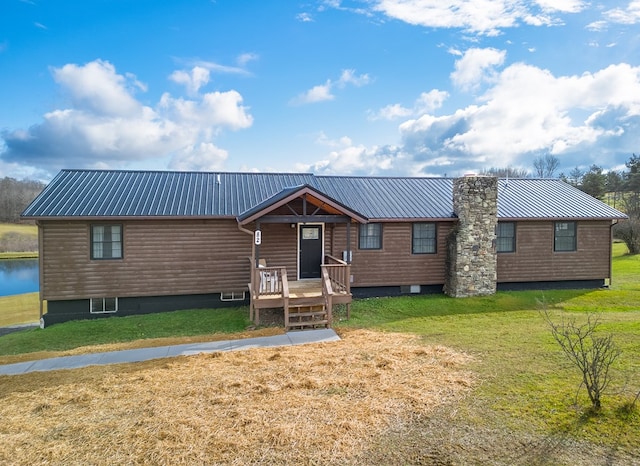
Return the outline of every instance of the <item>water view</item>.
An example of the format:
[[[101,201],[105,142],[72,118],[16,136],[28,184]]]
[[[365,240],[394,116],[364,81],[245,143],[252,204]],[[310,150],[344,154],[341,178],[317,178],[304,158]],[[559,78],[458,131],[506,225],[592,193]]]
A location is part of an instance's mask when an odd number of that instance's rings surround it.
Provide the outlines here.
[[[19,260],[0,260],[0,296],[6,296],[34,292],[38,291],[39,286],[38,259],[21,259]]]

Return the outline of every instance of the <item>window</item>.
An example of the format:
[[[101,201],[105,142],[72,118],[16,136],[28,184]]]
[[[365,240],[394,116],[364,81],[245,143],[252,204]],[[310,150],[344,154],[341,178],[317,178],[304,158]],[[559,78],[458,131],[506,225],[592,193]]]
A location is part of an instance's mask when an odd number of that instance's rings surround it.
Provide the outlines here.
[[[576,251],[576,222],[555,222],[554,247],[554,251]]]
[[[369,224],[361,224],[359,227],[359,243],[358,245],[359,249],[382,249],[382,224],[378,223],[371,223]]]
[[[496,245],[496,249],[498,253],[503,252],[515,252],[515,222],[499,222],[497,225],[496,236],[497,234]]]
[[[118,311],[118,298],[90,298],[90,313],[113,313]]]
[[[416,223],[412,225],[412,254],[431,254],[436,253],[436,223]]]
[[[235,292],[221,292],[220,296],[220,300],[223,301],[244,301],[245,299],[245,292],[243,291],[238,292],[234,291]]]
[[[123,257],[122,252],[122,225],[93,225],[91,228],[91,259],[120,259]]]

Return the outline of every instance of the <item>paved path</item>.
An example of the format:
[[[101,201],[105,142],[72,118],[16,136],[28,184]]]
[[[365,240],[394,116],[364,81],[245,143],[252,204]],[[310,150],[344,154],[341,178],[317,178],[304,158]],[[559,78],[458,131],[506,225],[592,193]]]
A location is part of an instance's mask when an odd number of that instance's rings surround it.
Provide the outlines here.
[[[0,365],[0,375],[11,375],[22,374],[37,371],[47,371],[65,369],[72,369],[95,365],[104,365],[145,361],[155,359],[224,351],[235,351],[261,347],[275,347],[334,341],[341,340],[332,328],[315,330],[293,331],[281,335],[232,340],[218,341],[126,350],[51,358],[5,365]]]

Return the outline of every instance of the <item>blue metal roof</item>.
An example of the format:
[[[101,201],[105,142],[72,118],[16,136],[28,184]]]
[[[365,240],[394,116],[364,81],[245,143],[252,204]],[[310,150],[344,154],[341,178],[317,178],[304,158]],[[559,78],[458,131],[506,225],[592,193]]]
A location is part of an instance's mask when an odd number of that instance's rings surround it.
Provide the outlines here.
[[[176,217],[237,217],[292,188],[307,185],[321,193],[371,220],[454,219],[452,203],[452,178],[407,178],[318,176],[301,173],[254,173],[82,170],[62,170],[22,214],[28,218],[79,218]],[[607,219],[626,218],[624,214],[561,181],[553,179],[513,179],[499,181],[498,216],[505,219],[532,218],[598,218]]]

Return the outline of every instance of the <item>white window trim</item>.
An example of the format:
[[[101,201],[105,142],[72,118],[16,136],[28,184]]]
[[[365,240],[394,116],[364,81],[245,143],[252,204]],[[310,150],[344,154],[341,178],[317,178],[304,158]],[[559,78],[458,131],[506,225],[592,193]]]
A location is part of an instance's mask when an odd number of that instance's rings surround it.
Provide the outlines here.
[[[101,298],[89,298],[90,310],[90,314],[103,314],[116,313],[119,308],[119,303],[117,297],[112,298],[106,297]],[[105,306],[105,299],[115,299],[115,310],[104,310]],[[101,300],[102,303],[101,310],[94,310],[93,307],[94,300]]]

